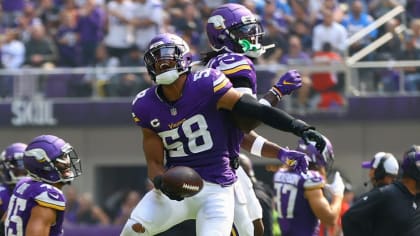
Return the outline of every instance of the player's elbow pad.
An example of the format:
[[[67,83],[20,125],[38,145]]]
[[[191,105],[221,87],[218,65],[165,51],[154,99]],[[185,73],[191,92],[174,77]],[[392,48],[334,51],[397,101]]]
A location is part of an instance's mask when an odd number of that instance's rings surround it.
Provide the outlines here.
[[[304,122],[300,120],[296,119],[287,113],[280,109],[278,109],[261,104],[254,98],[250,95],[244,94],[234,106],[232,111],[240,115],[258,120],[274,128],[287,132],[291,132],[301,137],[302,132],[307,129],[312,128]]]

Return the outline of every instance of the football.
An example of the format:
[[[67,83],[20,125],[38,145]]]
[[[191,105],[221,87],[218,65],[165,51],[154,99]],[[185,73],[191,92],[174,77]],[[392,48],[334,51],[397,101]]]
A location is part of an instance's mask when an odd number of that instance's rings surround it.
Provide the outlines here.
[[[189,197],[193,196],[199,192],[200,192],[203,186],[203,181],[200,175],[193,169],[189,167],[183,166],[176,166],[169,169],[163,174],[162,179],[162,187],[166,189],[167,191],[178,195],[182,197]]]

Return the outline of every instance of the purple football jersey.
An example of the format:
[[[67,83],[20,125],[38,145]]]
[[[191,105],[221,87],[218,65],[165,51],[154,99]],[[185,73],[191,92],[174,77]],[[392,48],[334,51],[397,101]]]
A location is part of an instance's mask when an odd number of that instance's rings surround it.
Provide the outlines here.
[[[7,210],[8,205],[12,192],[12,190],[10,186],[6,184],[1,184],[0,187],[0,214],[3,215]]]
[[[208,62],[207,67],[217,69],[223,72],[228,78],[228,79],[234,83],[235,79],[239,78],[243,79],[244,78],[248,78],[252,91],[252,95],[256,96],[257,86],[256,79],[256,73],[255,68],[253,62],[249,58],[242,54],[227,52],[229,53],[220,54],[213,58]],[[231,150],[229,150],[231,157],[238,157],[240,150],[240,145],[242,142],[244,134],[240,129],[234,127],[229,133],[230,137],[229,141]]]
[[[319,233],[319,220],[314,214],[307,200],[304,195],[304,191],[308,189],[323,188],[324,184],[324,178],[316,171],[309,171],[306,173],[301,173],[291,172],[284,169],[279,169],[274,176],[274,186],[276,193],[275,201],[276,203],[276,209],[278,213],[278,221],[282,232],[282,236],[300,236],[304,235],[309,236],[317,236]]]
[[[188,166],[196,170],[204,180],[226,186],[235,182],[236,176],[229,164],[228,132],[232,125],[225,112],[217,110],[217,103],[220,97],[224,95],[232,86],[228,79],[219,71],[212,69],[203,70],[188,74],[182,93],[182,97],[173,103],[165,102],[158,93],[159,86],[154,86],[139,93],[134,100],[132,106],[132,112],[133,118],[137,125],[154,130],[161,138],[165,147],[166,163],[167,167],[176,166]]]
[[[62,228],[65,205],[65,198],[61,190],[49,184],[29,179],[28,180],[19,182],[16,186],[10,200],[5,223],[5,231],[6,235],[25,235],[25,230],[29,220],[32,208],[38,205],[56,210],[56,220],[55,224],[51,226],[49,236],[55,236],[62,235],[63,231]]]
[[[220,54],[210,60],[207,65],[208,68],[213,68],[222,71],[229,79],[232,83],[236,78],[248,78],[252,87],[252,93],[256,95],[256,73],[255,68],[253,62],[249,58],[242,54],[234,53],[228,53]]]

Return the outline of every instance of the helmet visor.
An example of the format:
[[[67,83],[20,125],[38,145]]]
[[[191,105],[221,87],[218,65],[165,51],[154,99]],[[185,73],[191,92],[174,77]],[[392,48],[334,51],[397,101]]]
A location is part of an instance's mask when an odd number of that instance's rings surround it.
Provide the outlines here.
[[[175,68],[177,64],[177,60],[180,58],[181,52],[177,46],[173,45],[163,45],[158,47],[149,50],[145,53],[144,60],[148,68],[154,72],[154,74],[159,74],[169,70]]]
[[[249,24],[234,26],[230,29],[231,34],[238,40],[244,39],[249,41],[252,44],[261,44],[262,38],[264,34],[264,32],[263,28],[260,23],[251,23]]]

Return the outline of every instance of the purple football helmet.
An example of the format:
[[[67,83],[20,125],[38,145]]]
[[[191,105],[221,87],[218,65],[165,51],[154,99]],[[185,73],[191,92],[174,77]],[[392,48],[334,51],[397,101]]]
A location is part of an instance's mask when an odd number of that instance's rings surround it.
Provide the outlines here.
[[[180,75],[189,71],[192,60],[192,56],[188,44],[181,38],[174,34],[164,33],[156,36],[152,39],[144,56],[144,60],[148,71],[154,81],[158,84],[172,84]]]
[[[42,135],[33,139],[28,145],[23,158],[25,167],[30,175],[34,178],[49,183],[70,183],[73,179],[81,174],[81,162],[72,146],[61,138],[51,135]]]
[[[9,184],[16,184],[20,180],[28,174],[24,166],[23,159],[24,152],[27,146],[26,144],[22,143],[13,143],[4,150],[0,155],[0,174],[4,183]]]
[[[324,136],[323,137],[326,143],[327,150],[325,154],[321,154],[316,148],[316,147],[310,144],[306,144],[304,140],[303,139],[299,139],[298,141],[298,145],[296,149],[296,150],[304,153],[310,158],[308,159],[309,163],[311,163],[316,164],[314,165],[325,167],[327,171],[331,168],[334,161],[334,156],[333,147],[329,139]]]
[[[412,145],[408,151],[404,153],[404,155],[401,167],[403,175],[408,176],[416,180],[417,183],[420,183],[420,146],[416,145]]]
[[[211,48],[215,51],[222,51],[242,53],[250,57],[255,58],[263,54],[268,47],[262,46],[262,37],[264,34],[263,28],[253,13],[243,5],[233,3],[229,3],[220,6],[213,11],[208,19],[206,29],[207,35]]]

